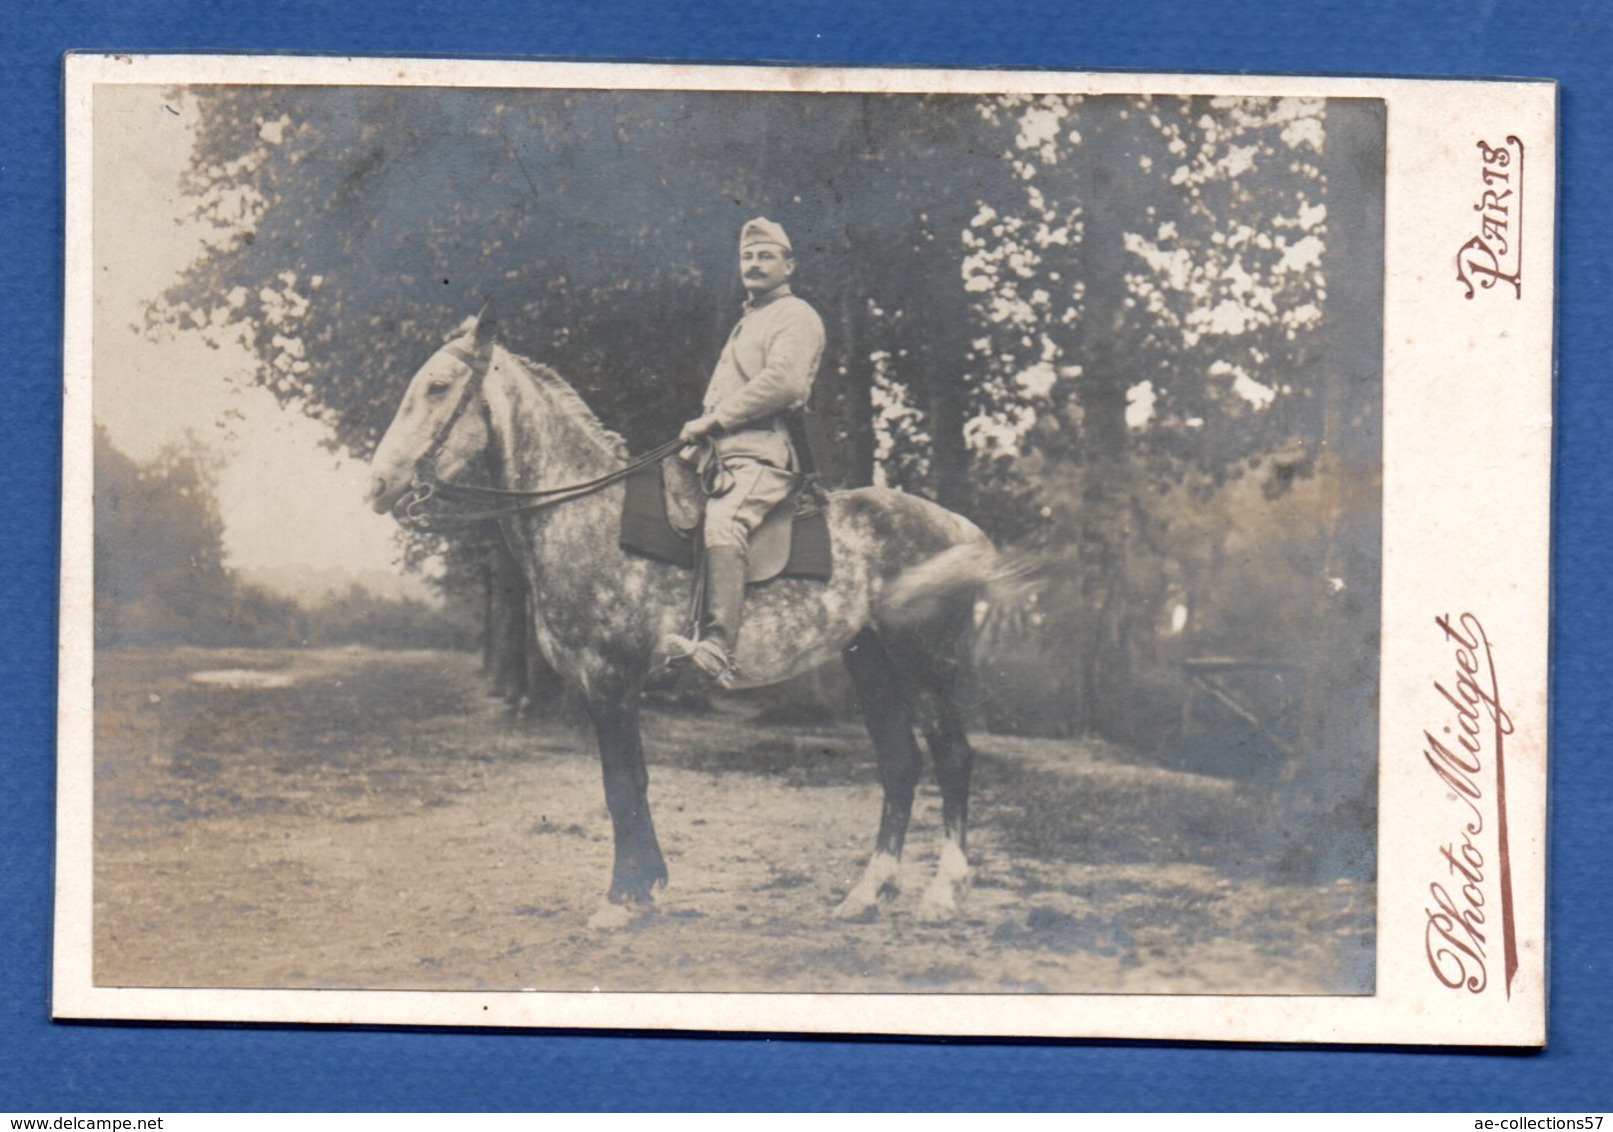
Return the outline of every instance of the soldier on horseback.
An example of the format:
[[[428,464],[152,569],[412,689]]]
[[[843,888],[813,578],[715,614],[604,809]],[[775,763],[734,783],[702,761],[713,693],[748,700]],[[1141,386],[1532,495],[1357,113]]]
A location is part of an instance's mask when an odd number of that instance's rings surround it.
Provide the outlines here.
[[[679,437],[693,445],[707,440],[702,472],[707,495],[703,524],[704,572],[702,611],[695,636],[668,635],[662,644],[669,661],[691,661],[700,671],[724,684],[733,676],[732,658],[743,609],[749,537],[768,512],[792,494],[802,466],[785,415],[807,404],[824,349],[825,331],[819,315],[806,301],[792,294],[789,281],[796,267],[791,244],[781,225],[759,217],[742,226],[739,255],[742,281],[748,295],[743,314],[727,340],[706,390],[701,416],[684,424]]]
[[[372,462],[371,505],[414,522],[497,520],[527,579],[531,630],[546,660],[584,697],[597,739],[616,850],[606,902],[588,922],[602,928],[623,926],[649,905],[668,873],[651,818],[638,698],[679,623],[688,581],[684,569],[599,536],[624,527],[631,476],[688,443],[675,438],[635,461],[557,372],[501,347],[488,310],[430,357],[414,376]],[[918,905],[924,918],[951,917],[968,883],[966,828],[972,757],[964,711],[976,609],[1002,571],[995,550],[977,525],[920,497],[880,487],[830,492],[819,511],[832,561],[818,581],[768,584],[749,596],[742,685],[756,687],[779,683],[841,654],[875,749],[884,798],[873,856],[835,914],[853,919],[876,911],[900,885],[900,862],[923,758],[914,729],[921,726],[942,794],[942,840],[934,877]],[[745,226],[741,271],[753,297],[713,376],[704,414],[686,429],[722,454],[706,458],[707,470],[722,474],[706,525],[713,578],[702,631],[679,643],[690,662],[712,653],[719,676],[730,671],[743,584],[739,568],[758,541],[754,518],[788,490],[806,449],[793,446],[778,415],[806,399],[823,346],[823,327],[812,309],[786,292],[791,270],[787,238],[777,226],[759,220]],[[493,473],[487,487],[458,478],[475,468]],[[454,512],[457,501],[480,509]]]

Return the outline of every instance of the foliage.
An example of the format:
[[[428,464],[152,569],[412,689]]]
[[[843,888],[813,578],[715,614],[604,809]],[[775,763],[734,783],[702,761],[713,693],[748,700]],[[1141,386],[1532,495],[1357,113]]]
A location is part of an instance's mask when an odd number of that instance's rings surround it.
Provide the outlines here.
[[[255,645],[364,644],[380,647],[473,647],[477,626],[461,609],[438,609],[418,601],[382,599],[356,586],[345,593],[328,595],[312,609],[239,580],[224,561],[222,520],[215,495],[218,457],[193,438],[167,449],[143,466],[116,449],[99,426],[95,432],[95,629],[98,648],[158,644]]]
[[[405,379],[443,335],[486,298],[499,300],[511,346],[557,366],[636,447],[660,441],[690,412],[741,299],[732,257],[740,221],[761,212],[784,221],[799,247],[798,287],[824,313],[832,334],[819,397],[841,442],[840,465],[852,483],[880,474],[956,503],[975,459],[990,468],[1040,450],[1082,463],[1126,414],[1133,446],[1157,456],[1155,475],[1180,480],[1185,463],[1217,480],[1244,458],[1289,443],[1316,399],[1306,361],[1326,309],[1326,194],[1319,157],[1327,131],[1324,103],[1291,99],[1009,98],[751,95],[739,101],[712,93],[241,87],[193,88],[202,118],[187,188],[220,240],[151,317],[247,338],[260,362],[256,380],[332,425],[336,444],[363,455],[381,435]]]
[[[1320,161],[1328,111],[1322,101],[1294,99],[1044,97],[1006,99],[981,111],[1014,131],[1014,148],[1005,155],[1022,177],[1019,200],[983,205],[964,234],[966,287],[986,297],[985,324],[1006,329],[981,341],[988,410],[971,422],[982,448],[1018,455],[1025,439],[1044,452],[1112,457],[1126,448],[1147,458],[1146,477],[1176,484],[1193,472],[1218,485],[1242,460],[1288,444],[1306,425],[1306,406],[1318,400],[1305,364],[1326,306],[1327,191]]]
[[[96,625],[97,644],[125,643],[137,639],[213,640],[230,634],[236,594],[223,560],[222,523],[213,492],[217,463],[195,439],[165,449],[144,468],[117,451],[99,426],[94,433]]]
[[[476,648],[479,629],[478,621],[464,605],[439,607],[414,599],[382,598],[356,584],[345,592],[326,595],[313,609],[302,611],[298,619],[301,635],[297,643],[313,645],[355,644],[381,648],[445,648],[466,651]]]

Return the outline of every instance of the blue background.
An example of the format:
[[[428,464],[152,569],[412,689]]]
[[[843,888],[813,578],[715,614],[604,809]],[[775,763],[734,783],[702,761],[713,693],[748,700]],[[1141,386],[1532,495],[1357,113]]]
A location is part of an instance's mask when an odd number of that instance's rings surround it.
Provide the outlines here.
[[[566,0],[560,3],[266,2],[247,9],[198,0],[31,4],[11,0],[0,41],[8,103],[0,120],[0,320],[0,418],[9,433],[0,464],[5,549],[0,734],[5,769],[0,864],[0,1111],[650,1108],[1311,1109],[1562,1111],[1613,1107],[1608,1016],[1613,903],[1607,885],[1613,775],[1607,713],[1613,608],[1608,599],[1610,474],[1604,457],[1609,404],[1613,146],[1613,6],[1605,0],[1405,3],[1401,0],[1133,0],[1105,5],[1009,0],[903,0],[859,6],[819,0],[681,5],[640,0]],[[288,51],[925,64],[1555,77],[1563,82],[1557,434],[1551,920],[1551,1047],[1544,1054],[1070,1043],[854,1041],[54,1024],[48,1020],[63,217],[60,54],[67,49]]]

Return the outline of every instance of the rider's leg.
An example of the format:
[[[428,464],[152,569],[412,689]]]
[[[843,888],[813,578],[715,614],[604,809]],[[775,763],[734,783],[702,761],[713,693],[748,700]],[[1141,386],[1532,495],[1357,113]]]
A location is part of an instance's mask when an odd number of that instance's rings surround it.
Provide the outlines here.
[[[705,573],[703,612],[698,639],[689,657],[699,669],[722,684],[732,679],[732,661],[743,611],[747,559],[743,549],[725,545],[706,548],[704,563]]]
[[[789,495],[793,480],[788,472],[756,460],[734,459],[727,462],[732,484],[724,493],[708,499],[703,527],[705,580],[703,608],[698,638],[692,639],[673,634],[662,645],[670,660],[690,659],[703,672],[724,684],[733,677],[733,662],[743,610],[749,535],[773,507]]]

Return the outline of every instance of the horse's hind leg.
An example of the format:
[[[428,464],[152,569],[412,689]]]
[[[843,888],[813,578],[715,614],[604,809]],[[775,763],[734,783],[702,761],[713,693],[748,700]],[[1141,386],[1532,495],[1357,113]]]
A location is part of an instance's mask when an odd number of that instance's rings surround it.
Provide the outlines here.
[[[922,919],[937,921],[952,919],[970,881],[966,850],[968,804],[974,754],[968,739],[963,707],[970,679],[973,632],[973,607],[960,602],[921,630],[896,637],[889,646],[896,664],[916,681],[919,722],[934,762],[937,781],[941,791],[943,828],[936,875],[924,894],[918,911]]]
[[[943,830],[936,875],[924,893],[920,906],[920,917],[934,921],[948,920],[956,914],[958,900],[966,893],[969,882],[969,868],[966,852],[968,805],[973,755],[957,700],[950,694],[926,693],[926,717],[923,729],[935,764],[937,780],[942,794]]]
[[[864,630],[843,653],[874,746],[883,792],[883,802],[875,849],[864,874],[835,912],[840,918],[853,918],[866,914],[897,889],[899,866],[916,788],[922,769],[922,757],[914,736],[914,715],[911,688],[904,682],[882,642],[873,632]]]

